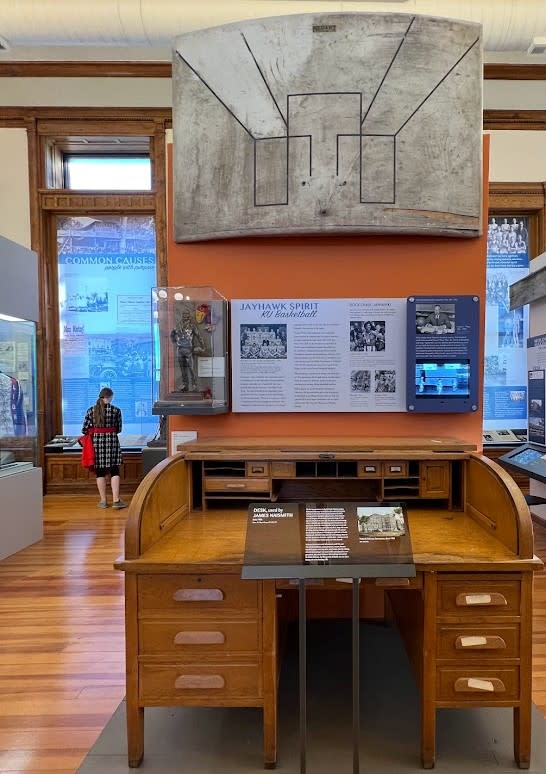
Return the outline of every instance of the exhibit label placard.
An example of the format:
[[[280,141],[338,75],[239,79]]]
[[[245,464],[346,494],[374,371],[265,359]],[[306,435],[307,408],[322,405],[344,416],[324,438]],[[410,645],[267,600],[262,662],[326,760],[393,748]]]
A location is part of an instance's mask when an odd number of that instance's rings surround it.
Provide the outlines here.
[[[406,299],[246,299],[231,301],[232,339],[232,402],[234,412],[400,412],[406,410]]]
[[[411,577],[416,575],[408,524],[404,504],[397,502],[335,502],[265,503],[254,503],[249,506],[245,551],[242,578],[299,578],[354,577]]]

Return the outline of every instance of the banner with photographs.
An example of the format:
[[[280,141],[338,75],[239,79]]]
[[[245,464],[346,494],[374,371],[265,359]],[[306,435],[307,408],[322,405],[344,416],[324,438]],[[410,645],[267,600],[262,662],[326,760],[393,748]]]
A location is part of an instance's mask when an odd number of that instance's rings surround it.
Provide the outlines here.
[[[232,404],[234,412],[405,412],[406,326],[405,299],[322,299],[318,300],[276,299],[272,300],[235,300],[231,302],[232,338]]]
[[[545,381],[546,363],[546,334],[527,338],[528,395],[528,441],[546,446],[545,418],[546,400],[546,385]]]
[[[150,288],[155,284],[156,264],[154,218],[147,215],[94,216],[59,216],[57,234],[59,293],[59,321],[61,352],[63,431],[66,435],[79,435],[85,410],[95,402],[101,387],[108,386],[114,390],[114,403],[122,409],[124,433],[154,433],[158,421],[152,414],[152,344]]]
[[[492,216],[488,222],[484,368],[484,431],[524,428],[527,422],[527,367],[524,344],[528,334],[528,306],[511,311],[509,301],[509,286],[529,274],[529,222],[527,217],[506,216]]]
[[[478,356],[479,328],[479,299],[475,296],[424,296],[408,298],[407,307],[407,407],[410,412],[454,412],[477,411],[478,405],[479,360]]]

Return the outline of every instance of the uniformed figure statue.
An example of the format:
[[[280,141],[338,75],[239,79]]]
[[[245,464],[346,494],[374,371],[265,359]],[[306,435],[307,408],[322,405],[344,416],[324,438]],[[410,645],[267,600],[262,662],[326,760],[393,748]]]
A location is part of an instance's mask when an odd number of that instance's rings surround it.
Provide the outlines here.
[[[193,318],[192,311],[188,306],[184,306],[181,312],[178,324],[171,332],[171,340],[175,343],[177,360],[180,371],[181,380],[177,390],[181,392],[190,392],[195,390],[197,386],[195,360],[197,354],[204,352],[205,346],[198,328]]]

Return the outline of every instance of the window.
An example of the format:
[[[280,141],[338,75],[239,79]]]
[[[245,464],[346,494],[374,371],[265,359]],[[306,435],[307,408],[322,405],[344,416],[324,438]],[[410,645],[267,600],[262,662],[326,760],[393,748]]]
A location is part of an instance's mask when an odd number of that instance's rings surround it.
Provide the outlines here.
[[[119,215],[57,216],[58,290],[63,434],[78,436],[86,409],[95,402],[102,386],[111,387],[115,393],[114,402],[123,412],[123,434],[154,434],[158,419],[151,414],[152,372],[151,288],[156,282],[156,247],[154,218],[150,215]]]
[[[151,163],[148,155],[116,155],[112,154],[102,155],[64,154],[65,188],[75,190],[151,190]]]

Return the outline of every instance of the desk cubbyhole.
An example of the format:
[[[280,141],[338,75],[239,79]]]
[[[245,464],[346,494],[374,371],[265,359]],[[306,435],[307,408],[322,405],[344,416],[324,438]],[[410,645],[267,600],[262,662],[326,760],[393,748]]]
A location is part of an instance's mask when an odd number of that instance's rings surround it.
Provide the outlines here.
[[[409,463],[408,475],[411,477],[419,477],[420,473],[419,461],[417,460],[410,460]]]
[[[246,473],[246,465],[244,461],[204,461],[203,466],[204,476],[244,477]]]
[[[316,477],[316,462],[312,461],[297,461],[296,464],[296,477]]]
[[[316,473],[317,477],[321,477],[325,478],[329,477],[333,478],[337,477],[337,463],[334,461],[327,462],[316,462]]]
[[[338,476],[346,478],[353,478],[357,477],[358,473],[358,463],[354,461],[339,461],[337,464]]]
[[[312,480],[302,478],[296,479],[275,480],[273,494],[275,500],[287,502],[298,501],[350,501],[354,500],[369,501],[381,501],[381,483],[379,479],[316,478]]]

